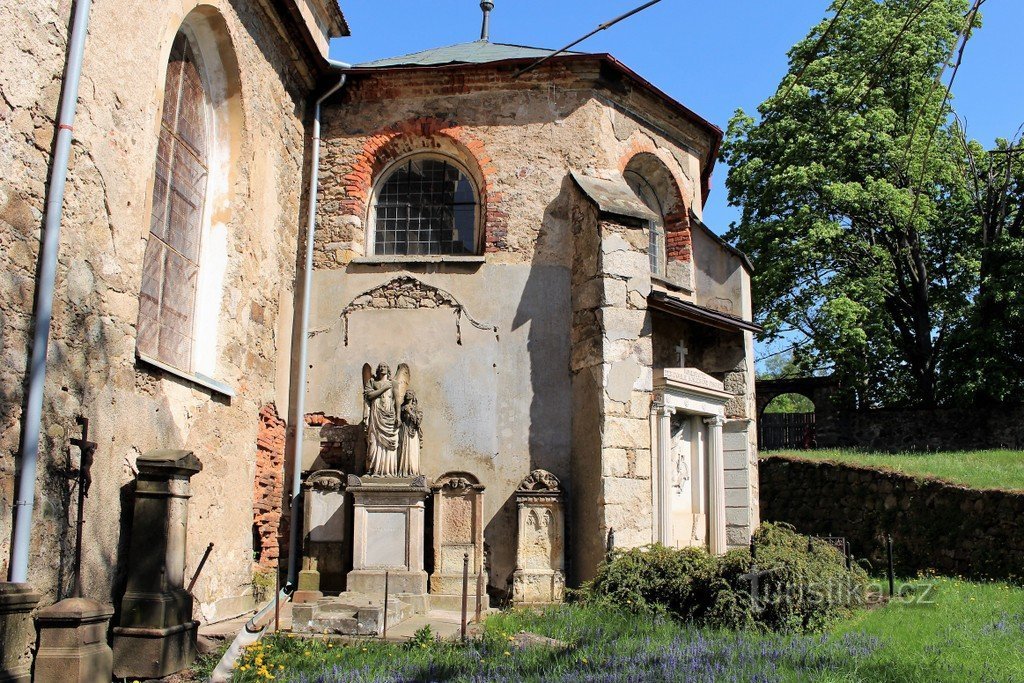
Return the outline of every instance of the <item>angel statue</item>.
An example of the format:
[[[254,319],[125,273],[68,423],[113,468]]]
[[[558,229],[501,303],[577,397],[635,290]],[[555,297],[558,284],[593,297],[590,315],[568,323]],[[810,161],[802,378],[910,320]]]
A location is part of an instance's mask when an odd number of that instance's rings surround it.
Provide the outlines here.
[[[408,365],[400,364],[393,380],[388,364],[380,363],[375,374],[368,363],[363,365],[364,422],[366,430],[367,446],[367,474],[376,477],[393,477],[398,475],[398,451],[399,421],[398,408],[403,404],[408,386],[410,374]]]
[[[414,477],[419,475],[420,445],[422,438],[422,431],[421,426],[423,417],[422,410],[419,406],[417,397],[412,389],[408,389],[400,411],[398,472],[400,477]]]

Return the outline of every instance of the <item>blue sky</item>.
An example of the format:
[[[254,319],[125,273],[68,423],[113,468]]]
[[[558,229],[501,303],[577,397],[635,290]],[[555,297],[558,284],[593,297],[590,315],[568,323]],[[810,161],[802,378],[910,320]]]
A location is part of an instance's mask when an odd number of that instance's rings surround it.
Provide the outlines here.
[[[723,129],[737,107],[751,112],[772,93],[787,70],[786,52],[825,16],[829,0],[666,0],[590,39],[574,49],[592,52],[609,52],[676,99]],[[984,27],[972,37],[954,87],[954,107],[967,121],[969,134],[988,146],[998,137],[1011,137],[1024,120],[1024,51],[1020,45],[1020,32],[1024,24],[1024,0],[989,0],[983,8]],[[353,36],[332,42],[332,58],[357,63],[479,38],[481,13],[476,0],[341,0]],[[559,48],[609,20],[643,3],[639,0],[495,0],[490,37],[494,41],[550,48]],[[727,168],[719,163],[703,219],[720,234],[738,217],[738,208],[728,206],[725,187]],[[771,351],[759,344],[758,355]]]

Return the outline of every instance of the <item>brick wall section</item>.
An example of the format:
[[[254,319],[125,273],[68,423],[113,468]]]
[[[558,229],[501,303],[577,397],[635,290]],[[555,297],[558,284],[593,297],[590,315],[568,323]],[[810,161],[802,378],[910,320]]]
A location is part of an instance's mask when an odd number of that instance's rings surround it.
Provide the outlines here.
[[[260,567],[271,568],[277,565],[283,540],[281,533],[281,517],[284,483],[282,477],[286,438],[286,422],[278,416],[276,406],[271,403],[264,406],[259,412],[259,427],[257,435],[257,450],[255,484],[253,508],[254,521],[259,547],[253,549]]]
[[[502,195],[495,191],[493,180],[495,168],[482,142],[469,135],[467,131],[455,122],[432,117],[419,117],[373,133],[364,143],[361,151],[351,163],[351,167],[342,178],[346,196],[340,203],[343,212],[355,216],[366,215],[373,185],[387,165],[400,156],[417,150],[428,151],[437,146],[433,139],[440,136],[449,139],[463,152],[461,161],[475,167],[470,169],[478,178],[480,208],[484,216],[484,244],[486,253],[504,249],[507,232],[507,216],[501,207]]]
[[[767,521],[791,523],[800,533],[845,536],[857,558],[866,558],[877,573],[885,570],[885,535],[893,535],[895,564],[899,573],[908,574],[931,570],[948,575],[962,575],[972,578],[1019,578],[1024,575],[1024,539],[1019,522],[1024,516],[1024,494],[994,490],[975,490],[934,480],[920,480],[904,474],[853,466],[772,456],[760,461],[760,500],[762,517]]]

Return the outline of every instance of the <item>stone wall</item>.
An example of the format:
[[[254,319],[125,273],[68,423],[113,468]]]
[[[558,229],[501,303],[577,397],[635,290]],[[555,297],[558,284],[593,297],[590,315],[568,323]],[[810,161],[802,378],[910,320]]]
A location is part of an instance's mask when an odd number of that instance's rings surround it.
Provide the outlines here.
[[[654,541],[651,428],[652,352],[651,324],[646,302],[651,288],[647,225],[611,216],[595,216],[592,208],[576,205],[573,224],[574,239],[572,357],[574,418],[573,425],[573,524],[578,529],[573,576],[576,581],[591,579],[604,555],[604,539],[613,527],[617,546],[640,547]]]
[[[760,461],[760,495],[762,516],[766,521],[790,523],[802,534],[846,536],[856,557],[868,559],[876,574],[885,573],[885,535],[892,534],[897,572],[907,574],[932,570],[946,575],[1020,579],[1024,574],[1024,535],[1019,524],[1024,515],[1024,494],[990,490],[974,490],[933,480],[919,480],[903,474],[859,467],[773,456]]]
[[[273,401],[284,410],[288,384],[275,384],[276,365],[287,362],[291,301],[307,144],[303,123],[314,72],[276,8],[261,0],[185,0],[181,2],[94,3],[86,49],[59,252],[29,579],[51,601],[68,595],[75,514],[71,485],[62,472],[79,456],[69,446],[79,414],[91,419],[90,438],[98,443],[86,516],[83,577],[87,596],[113,601],[123,581],[136,457],[155,448],[193,449],[205,468],[192,482],[186,574],[191,575],[210,540],[217,543],[195,590],[201,618],[228,617],[244,608],[252,561],[252,500],[260,409]],[[236,390],[231,399],[135,360],[135,339],[143,253],[150,225],[150,207],[166,62],[175,33],[193,8],[200,44],[222,64],[223,110],[218,109],[217,148],[225,165],[216,172],[210,236],[224,270],[219,314],[202,336],[217,343],[212,350],[213,377]],[[14,486],[42,213],[72,2],[29,0],[0,4],[0,214],[0,509],[0,558],[9,558]]]
[[[890,452],[921,450],[970,450],[999,448],[1024,449],[1024,404],[1014,405],[971,405],[933,409],[885,409],[858,411],[838,409],[824,419],[820,415],[817,424],[817,447],[851,447]]]

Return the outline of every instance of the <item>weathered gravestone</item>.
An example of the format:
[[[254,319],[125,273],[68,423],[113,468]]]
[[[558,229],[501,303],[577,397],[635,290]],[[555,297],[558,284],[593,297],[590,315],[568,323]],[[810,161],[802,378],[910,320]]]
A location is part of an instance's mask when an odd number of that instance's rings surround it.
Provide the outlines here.
[[[344,477],[342,472],[335,470],[320,470],[308,476],[303,483],[305,548],[302,570],[299,575],[299,587],[292,599],[297,602],[320,599],[323,589],[340,591],[344,580],[344,548],[346,536]]]
[[[474,475],[464,472],[451,472],[441,476],[431,487],[433,495],[433,533],[434,571],[430,577],[431,609],[458,610],[461,604],[464,558],[468,553],[469,559],[469,582],[470,602],[474,603],[478,579],[484,569],[483,516],[483,503],[484,487]],[[486,591],[481,588],[482,608],[488,607]]]
[[[516,569],[513,575],[512,604],[521,605],[549,604],[560,602],[564,599],[564,548],[565,542],[563,493],[559,480],[549,472],[537,468],[522,481],[516,492],[518,516],[518,532],[516,562]]]

